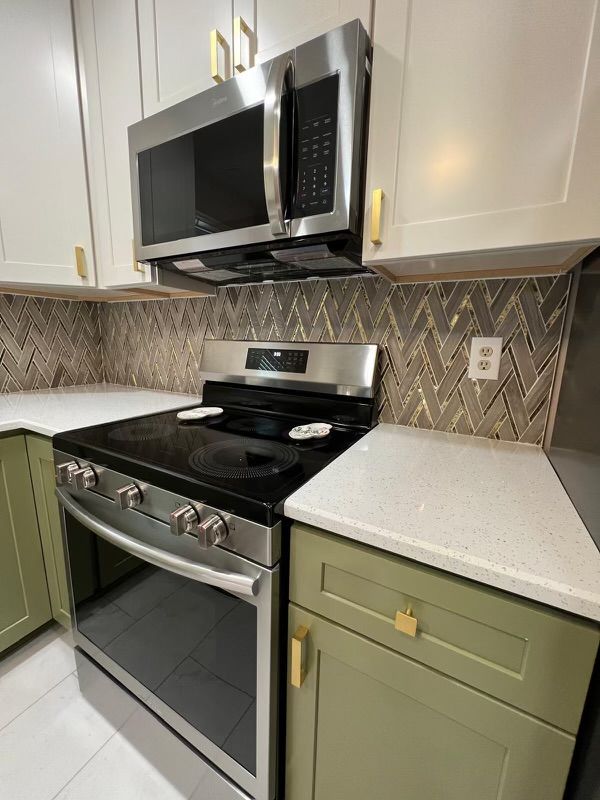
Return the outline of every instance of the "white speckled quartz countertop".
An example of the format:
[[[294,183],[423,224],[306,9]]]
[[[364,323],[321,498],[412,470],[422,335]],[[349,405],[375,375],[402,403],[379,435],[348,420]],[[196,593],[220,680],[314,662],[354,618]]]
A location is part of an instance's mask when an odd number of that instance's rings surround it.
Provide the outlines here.
[[[345,537],[600,622],[600,554],[541,448],[382,423],[287,499],[285,506],[285,516],[319,527]]]
[[[110,384],[93,384],[89,385],[4,394],[0,394],[0,432],[23,429],[50,437],[60,432],[136,416],[170,410],[199,402],[201,398],[192,395],[150,390]]]

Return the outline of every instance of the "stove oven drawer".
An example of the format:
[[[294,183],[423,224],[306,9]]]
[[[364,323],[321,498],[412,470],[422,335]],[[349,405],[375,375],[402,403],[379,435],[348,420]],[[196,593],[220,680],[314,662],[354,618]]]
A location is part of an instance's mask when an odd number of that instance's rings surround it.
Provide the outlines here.
[[[300,524],[292,528],[290,598],[293,602],[519,708],[571,732],[577,731],[598,644],[598,633],[595,626],[539,605]]]

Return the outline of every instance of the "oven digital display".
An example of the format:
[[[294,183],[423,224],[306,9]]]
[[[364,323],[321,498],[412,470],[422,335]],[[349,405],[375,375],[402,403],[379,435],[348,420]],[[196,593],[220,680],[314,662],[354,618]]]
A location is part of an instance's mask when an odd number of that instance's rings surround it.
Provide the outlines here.
[[[245,368],[257,370],[274,372],[305,373],[308,359],[308,350],[285,349],[284,350],[259,348],[248,348]]]

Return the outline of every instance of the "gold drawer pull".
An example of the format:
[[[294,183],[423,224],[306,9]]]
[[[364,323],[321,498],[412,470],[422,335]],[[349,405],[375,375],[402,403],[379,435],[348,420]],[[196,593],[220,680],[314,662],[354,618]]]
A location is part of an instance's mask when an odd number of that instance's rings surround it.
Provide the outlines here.
[[[305,625],[299,625],[291,639],[291,671],[290,682],[293,687],[300,688],[305,680],[306,674],[306,649],[305,645],[309,630]]]
[[[234,70],[240,73],[253,66],[254,57],[253,46],[254,36],[252,30],[241,16],[234,17],[234,36],[233,40],[234,56]],[[242,55],[242,33],[248,38],[248,67],[244,66]]]
[[[133,271],[136,272],[144,273],[145,271],[144,265],[136,259],[135,248],[135,244],[133,239],[132,244],[133,262],[132,260]]]
[[[395,629],[403,633],[412,637],[416,636],[418,621],[412,614],[412,610],[409,606],[405,612],[397,611],[395,619]]]
[[[373,189],[372,196],[371,221],[371,232],[370,239],[372,243],[377,245],[382,244],[380,227],[381,225],[381,220],[382,202],[384,194],[382,188]]]
[[[78,276],[83,278],[87,277],[87,266],[86,262],[85,251],[82,246],[75,246],[74,249],[75,253],[75,257],[76,271]]]
[[[216,28],[210,31],[210,49],[211,71],[211,75],[216,83],[222,83],[226,78],[219,73],[218,54],[218,47],[221,46],[224,56],[224,72],[228,73],[227,66],[229,47],[223,35],[216,29]]]

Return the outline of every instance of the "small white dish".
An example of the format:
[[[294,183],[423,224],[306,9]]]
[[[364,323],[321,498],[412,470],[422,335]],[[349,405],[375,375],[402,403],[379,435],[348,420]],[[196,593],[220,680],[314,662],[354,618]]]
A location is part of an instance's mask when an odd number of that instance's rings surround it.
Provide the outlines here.
[[[332,425],[327,423],[308,423],[310,424],[293,427],[289,432],[289,437],[295,440],[301,440],[325,438],[330,432]]]
[[[182,421],[195,421],[203,419],[203,418],[217,416],[223,413],[223,408],[217,407],[195,407],[197,408],[185,409],[177,413],[177,418]]]

